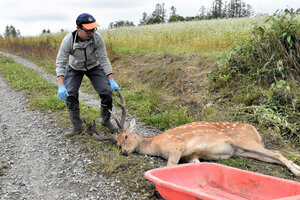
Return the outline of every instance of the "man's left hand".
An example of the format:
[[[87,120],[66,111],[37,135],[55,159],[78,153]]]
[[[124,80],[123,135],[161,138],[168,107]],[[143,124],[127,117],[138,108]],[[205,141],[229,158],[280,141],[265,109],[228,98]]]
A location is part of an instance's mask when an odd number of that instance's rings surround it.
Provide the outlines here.
[[[113,91],[114,90],[120,90],[119,86],[118,85],[114,80],[114,78],[110,78],[109,81],[110,85]]]

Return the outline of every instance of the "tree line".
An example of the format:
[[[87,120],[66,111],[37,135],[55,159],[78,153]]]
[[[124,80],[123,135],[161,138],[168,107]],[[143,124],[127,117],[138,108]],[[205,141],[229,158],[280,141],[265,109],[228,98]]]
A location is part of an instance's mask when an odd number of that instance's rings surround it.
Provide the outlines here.
[[[16,29],[13,25],[7,25],[5,29],[5,31],[3,35],[5,37],[9,37],[16,38],[21,36],[21,34],[20,30]],[[48,34],[46,33],[50,34],[51,33],[50,29],[46,30],[47,29],[43,29],[42,32],[42,34]],[[0,33],[0,37],[2,37],[1,35]]]
[[[153,12],[149,17],[146,12],[144,13],[139,25],[145,25],[159,23],[173,22],[182,21],[191,21],[207,19],[228,18],[247,17],[252,16],[253,12],[251,5],[247,4],[242,0],[231,0],[229,3],[225,2],[224,4],[222,0],[214,0],[210,9],[203,6],[199,9],[199,14],[195,16],[189,16],[185,17],[181,16],[176,13],[177,10],[173,5],[170,9],[169,19],[166,19],[166,12],[164,8],[164,3],[160,4],[156,4],[155,10]]]
[[[20,30],[18,30],[12,25],[7,25],[5,29],[4,36],[5,37],[15,37],[13,38],[17,37],[20,37],[21,35],[21,34]]]
[[[242,0],[232,0],[228,3],[221,0],[214,0],[210,9],[203,6],[199,9],[199,13],[195,16],[189,16],[185,17],[177,14],[177,9],[173,6],[171,6],[170,11],[168,19],[164,3],[159,3],[155,5],[155,9],[150,15],[145,12],[142,15],[142,19],[140,19],[138,26],[145,25],[164,23],[168,22],[187,21],[193,21],[207,19],[225,18],[248,17],[254,13],[251,5],[247,4]],[[133,22],[121,20],[114,22],[110,22],[109,28],[115,28],[125,26],[135,26]]]
[[[187,21],[194,21],[207,19],[228,18],[233,18],[248,17],[254,15],[254,11],[251,5],[242,0],[230,0],[229,2],[221,0],[214,0],[210,8],[203,6],[199,9],[199,13],[195,16],[188,16],[184,17],[177,14],[177,9],[173,6],[171,6],[170,11],[168,19],[164,3],[159,3],[155,5],[155,9],[150,15],[145,12],[142,15],[142,17],[139,22],[138,26],[145,25],[157,24],[170,22]],[[135,26],[133,22],[121,20],[114,22],[110,22],[109,28],[115,28],[125,26]],[[300,7],[296,10],[292,9],[284,9],[283,12],[287,13],[300,14]]]

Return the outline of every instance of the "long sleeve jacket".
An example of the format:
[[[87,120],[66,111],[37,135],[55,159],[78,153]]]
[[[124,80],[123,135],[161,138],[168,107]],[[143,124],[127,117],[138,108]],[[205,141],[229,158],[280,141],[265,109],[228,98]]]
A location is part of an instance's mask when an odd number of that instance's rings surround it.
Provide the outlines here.
[[[84,42],[80,42],[78,37],[77,32],[69,33],[65,36],[61,44],[56,60],[56,72],[57,76],[64,76],[65,69],[69,60],[69,64],[74,70],[86,71],[100,64],[107,76],[108,75],[113,73],[111,64],[107,56],[107,54],[104,41],[101,35],[97,32],[94,33],[92,38]]]

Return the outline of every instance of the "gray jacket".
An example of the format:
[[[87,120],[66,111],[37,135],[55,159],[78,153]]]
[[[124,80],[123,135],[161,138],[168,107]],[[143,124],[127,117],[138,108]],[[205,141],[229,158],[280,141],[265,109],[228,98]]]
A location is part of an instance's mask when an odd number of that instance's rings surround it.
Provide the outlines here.
[[[86,71],[100,64],[103,68],[106,75],[112,74],[113,72],[111,64],[107,56],[107,54],[104,41],[101,35],[97,32],[93,33],[93,38],[85,42],[79,42],[78,40],[77,31],[72,34],[72,32],[66,35],[63,40],[60,47],[56,60],[56,72],[57,76],[64,76],[65,69],[67,65],[69,59],[69,64],[73,69],[82,71]]]

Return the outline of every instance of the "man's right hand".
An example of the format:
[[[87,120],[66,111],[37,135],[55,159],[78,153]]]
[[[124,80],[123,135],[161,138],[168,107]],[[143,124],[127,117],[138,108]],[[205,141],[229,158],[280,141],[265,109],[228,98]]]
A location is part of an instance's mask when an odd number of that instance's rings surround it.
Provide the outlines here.
[[[65,86],[66,85],[59,85],[58,88],[57,98],[59,99],[60,98],[64,101],[65,100],[68,95],[69,97],[69,95]]]

